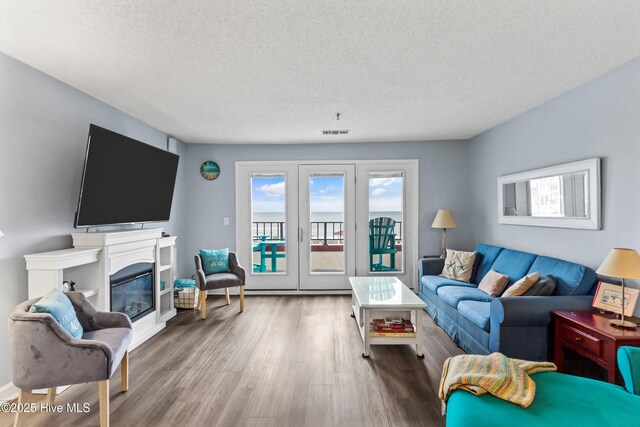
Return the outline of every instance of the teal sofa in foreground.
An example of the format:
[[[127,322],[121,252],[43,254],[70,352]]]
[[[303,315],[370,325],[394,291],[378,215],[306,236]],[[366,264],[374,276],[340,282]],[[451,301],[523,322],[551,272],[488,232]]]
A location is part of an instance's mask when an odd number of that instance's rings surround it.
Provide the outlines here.
[[[473,427],[554,426],[563,427],[578,426],[585,427],[594,426],[603,427],[640,426],[640,348],[628,347],[621,347],[618,352],[618,364],[625,382],[626,389],[616,385],[590,379],[553,372],[544,372],[531,375],[536,384],[536,395],[532,405],[526,408],[504,401],[488,394],[477,396],[465,391],[457,390],[452,393],[447,403],[446,427]]]

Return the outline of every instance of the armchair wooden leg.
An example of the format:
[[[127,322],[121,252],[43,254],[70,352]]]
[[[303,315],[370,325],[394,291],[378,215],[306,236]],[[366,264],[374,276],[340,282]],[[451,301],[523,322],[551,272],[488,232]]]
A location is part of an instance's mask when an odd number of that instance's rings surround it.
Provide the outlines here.
[[[47,394],[46,403],[49,404],[54,404],[57,390],[57,387],[47,388]]]
[[[20,389],[19,393],[18,402],[20,404],[28,403],[33,401],[33,395],[31,390],[26,390]],[[22,426],[24,421],[24,416],[25,416],[24,412],[16,411],[13,427],[17,427]]]
[[[229,288],[225,288],[225,295],[226,305],[230,305],[230,301]]]
[[[206,318],[206,300],[207,294],[206,296],[206,291],[201,291],[202,297],[201,307],[201,311],[202,319],[205,320]]]
[[[121,388],[122,392],[127,392],[129,387],[129,373],[128,364],[129,359],[128,356],[128,352],[129,351],[125,352],[121,361]]]
[[[244,308],[244,285],[243,285],[239,287],[240,303],[240,312],[243,312]]]
[[[196,310],[200,310],[201,309],[202,297],[202,291],[200,291],[198,297],[197,305],[196,306]]]
[[[98,381],[99,399],[100,425],[100,427],[109,427],[109,380]]]

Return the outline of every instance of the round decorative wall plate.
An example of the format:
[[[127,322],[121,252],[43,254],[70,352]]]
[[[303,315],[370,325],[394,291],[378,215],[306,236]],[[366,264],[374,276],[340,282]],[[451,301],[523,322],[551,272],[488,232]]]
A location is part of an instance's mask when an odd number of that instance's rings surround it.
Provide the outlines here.
[[[203,178],[207,180],[214,180],[218,177],[220,173],[220,169],[218,164],[213,161],[205,161],[200,168],[200,172]]]

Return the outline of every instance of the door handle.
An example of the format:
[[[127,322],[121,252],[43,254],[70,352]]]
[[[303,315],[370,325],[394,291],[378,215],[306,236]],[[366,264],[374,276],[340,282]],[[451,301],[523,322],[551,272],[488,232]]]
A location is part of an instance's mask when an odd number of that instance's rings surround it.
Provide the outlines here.
[[[299,242],[302,243],[303,243],[303,242],[304,229],[303,228],[299,228]]]

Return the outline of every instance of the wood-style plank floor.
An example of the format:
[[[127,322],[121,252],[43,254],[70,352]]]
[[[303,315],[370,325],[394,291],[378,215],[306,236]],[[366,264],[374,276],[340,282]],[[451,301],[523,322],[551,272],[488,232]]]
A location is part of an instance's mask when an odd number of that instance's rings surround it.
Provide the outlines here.
[[[442,364],[448,356],[463,353],[429,317],[425,316],[425,359],[418,359],[412,346],[373,346],[370,359],[361,358],[362,344],[351,312],[349,296],[246,296],[244,313],[238,313],[238,299],[234,297],[230,306],[224,305],[224,297],[209,296],[207,320],[201,321],[198,312],[180,311],[163,331],[132,352],[130,356],[130,390],[121,394],[119,371],[111,379],[111,426],[439,426],[444,425],[437,393]],[[35,414],[26,418],[28,426],[98,426],[97,384],[74,385],[58,397],[56,403],[87,402],[92,406],[90,413]],[[13,419],[10,414],[0,414],[0,426],[10,426]]]

